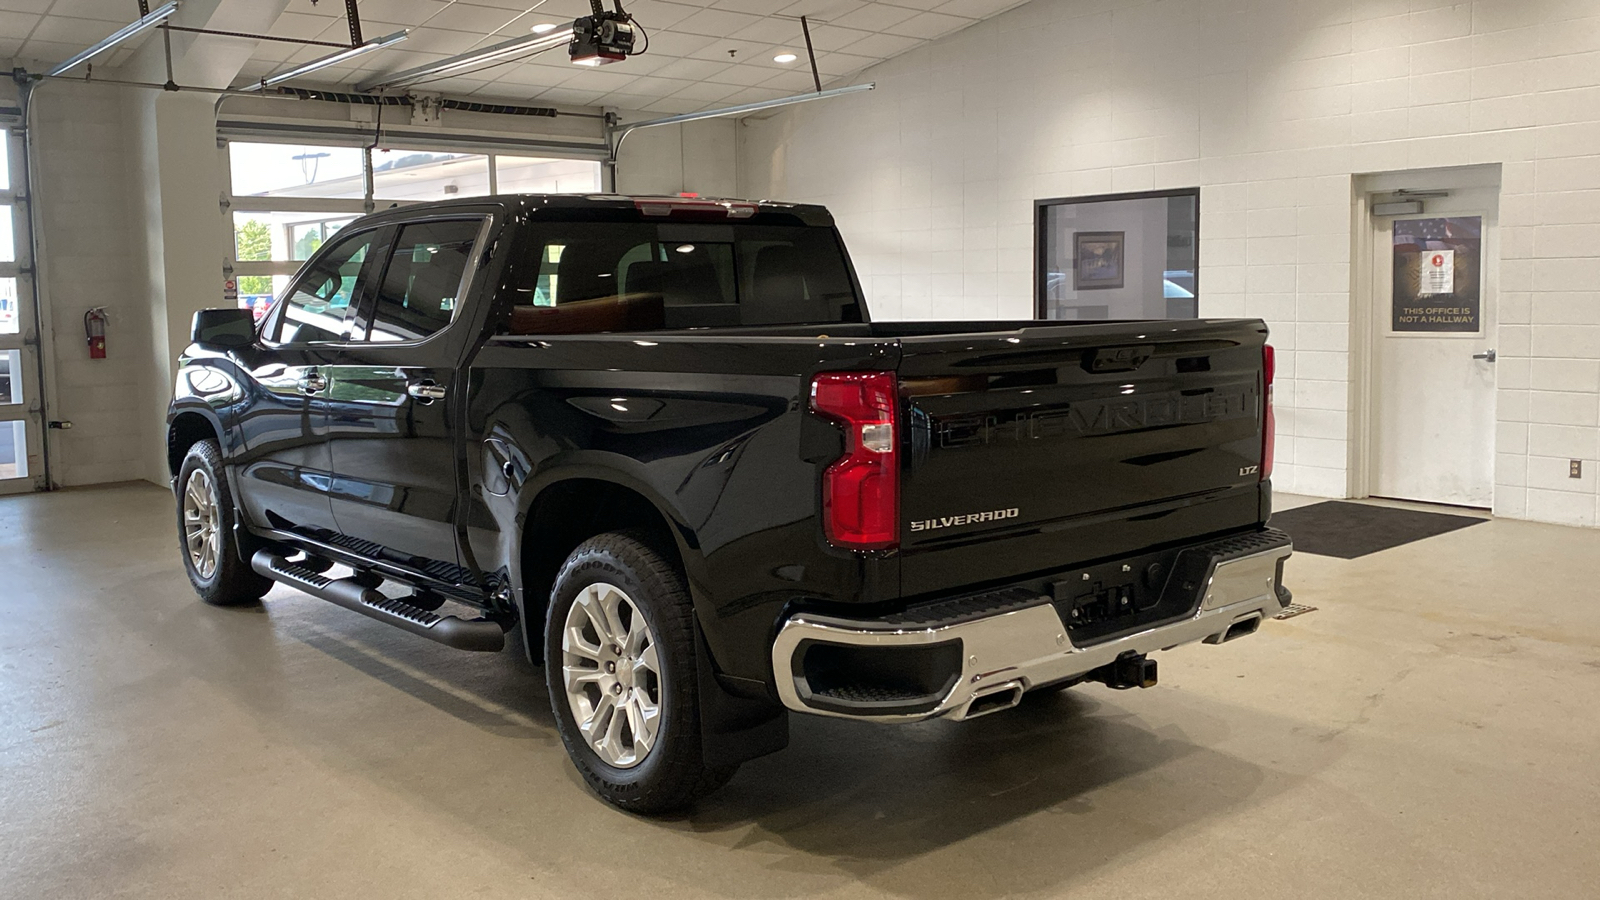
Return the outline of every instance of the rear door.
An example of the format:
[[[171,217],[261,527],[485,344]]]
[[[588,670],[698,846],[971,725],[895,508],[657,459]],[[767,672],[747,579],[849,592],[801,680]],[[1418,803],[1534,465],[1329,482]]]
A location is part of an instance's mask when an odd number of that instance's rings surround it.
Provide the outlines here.
[[[342,235],[304,268],[264,324],[261,344],[248,355],[252,396],[238,422],[245,450],[238,461],[238,494],[251,521],[260,526],[293,531],[321,532],[334,527],[330,503],[331,462],[327,440],[327,400],[331,366],[346,341],[353,314],[385,241],[381,228]]]
[[[1010,332],[905,338],[900,373],[911,445],[902,488],[902,575],[906,594],[1007,579],[1251,526],[1259,520],[1264,326],[1257,322],[1165,322],[1023,328]]]
[[[474,280],[476,259],[489,222],[485,216],[453,217],[410,222],[399,226],[377,287],[354,324],[352,339],[331,368],[329,437],[334,478],[331,491],[333,515],[339,532],[358,551],[395,560],[447,581],[461,581],[456,533],[459,488],[455,436],[460,404],[456,374],[465,343],[456,332],[472,323],[456,324],[460,308]]]

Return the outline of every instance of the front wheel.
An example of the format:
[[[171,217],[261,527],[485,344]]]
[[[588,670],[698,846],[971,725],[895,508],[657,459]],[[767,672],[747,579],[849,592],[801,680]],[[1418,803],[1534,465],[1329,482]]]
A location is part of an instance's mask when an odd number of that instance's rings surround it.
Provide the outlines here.
[[[680,809],[728,781],[735,767],[708,767],[702,758],[692,608],[681,575],[654,549],[631,533],[610,533],[586,541],[569,556],[557,578],[545,624],[547,685],[557,725],[569,755],[590,787],[609,803],[633,813],[654,814]]]
[[[186,454],[176,482],[178,526],[181,552],[189,580],[202,600],[209,604],[223,606],[255,603],[266,594],[274,583],[251,569],[237,542],[236,513],[217,442],[206,440],[194,444]]]

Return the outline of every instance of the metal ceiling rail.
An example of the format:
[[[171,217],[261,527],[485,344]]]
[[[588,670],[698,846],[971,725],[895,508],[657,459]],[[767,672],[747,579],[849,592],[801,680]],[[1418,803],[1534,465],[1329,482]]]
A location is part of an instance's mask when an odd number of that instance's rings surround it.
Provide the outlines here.
[[[51,69],[47,74],[51,76],[58,76],[139,34],[159,25],[175,13],[179,6],[178,0],[171,0],[161,6],[142,15],[140,19],[126,26]]]

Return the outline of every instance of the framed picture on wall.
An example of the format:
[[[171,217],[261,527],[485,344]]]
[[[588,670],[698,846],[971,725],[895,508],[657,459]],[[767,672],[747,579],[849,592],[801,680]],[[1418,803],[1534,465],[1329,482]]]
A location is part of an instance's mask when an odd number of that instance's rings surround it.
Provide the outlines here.
[[[1111,232],[1077,232],[1074,236],[1074,290],[1083,290],[1123,288],[1125,279],[1124,263],[1125,231]]]

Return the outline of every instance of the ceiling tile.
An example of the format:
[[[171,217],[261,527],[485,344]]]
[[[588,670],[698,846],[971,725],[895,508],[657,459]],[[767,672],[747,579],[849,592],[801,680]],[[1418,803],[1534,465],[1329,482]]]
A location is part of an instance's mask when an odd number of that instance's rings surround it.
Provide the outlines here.
[[[411,27],[422,25],[448,8],[451,4],[445,0],[384,0],[380,3],[373,3],[369,1],[359,6],[363,23],[363,35],[376,34],[365,25],[368,18],[381,19]]]
[[[933,39],[953,32],[973,23],[976,20],[930,12],[919,14],[886,30],[892,33],[924,39]]]
[[[917,10],[881,3],[872,3],[833,19],[832,24],[857,29],[876,32],[905,21],[917,14]]]
[[[934,11],[944,14],[956,15],[976,19],[980,19],[990,17],[1020,5],[1027,0],[952,0],[936,7]]]
[[[760,22],[760,17],[725,10],[707,9],[691,15],[673,28],[675,32],[702,35],[720,39]]]
[[[427,27],[440,28],[477,33],[481,35],[495,33],[518,15],[521,9],[511,10],[465,3],[455,3],[427,21]],[[520,33],[526,33],[525,27]]]
[[[685,98],[698,100],[709,103],[719,101],[737,92],[741,89],[735,86],[702,82],[692,84],[669,96],[676,98]]]
[[[43,18],[33,31],[31,37],[36,40],[51,41],[88,46],[104,39],[116,30],[117,26],[103,21],[60,17],[51,15]]]
[[[796,17],[804,15],[814,21],[831,22],[869,4],[863,0],[797,0],[780,11],[782,15]]]
[[[336,23],[343,29],[343,19],[324,15],[313,15],[297,12],[284,12],[268,32],[274,36],[309,40],[316,38]]]
[[[0,0],[0,8],[36,11],[48,6],[51,15],[55,15],[117,22],[121,25],[129,24],[138,18],[136,4],[103,0],[56,0],[52,7],[48,1],[31,3],[14,0]]]
[[[784,17],[769,17],[729,35],[729,39],[765,43],[786,43],[803,47],[804,38],[801,24],[798,20]]]
[[[37,15],[8,11],[0,13],[0,37],[21,39],[29,36],[42,18]]]
[[[859,41],[871,35],[871,32],[830,25],[823,25],[812,28],[813,46],[819,52],[834,51]]]
[[[841,48],[844,52],[856,55],[881,59],[892,58],[924,43],[918,39],[889,34],[878,33],[870,35],[857,42]]]
[[[591,91],[600,94],[612,93],[621,90],[640,80],[641,76],[634,75],[613,67],[601,69],[588,69],[581,67],[574,67],[575,75],[561,83],[559,87]]]
[[[712,77],[725,70],[733,67],[725,60],[677,59],[659,68],[655,74],[664,77],[692,80],[720,80]]]

